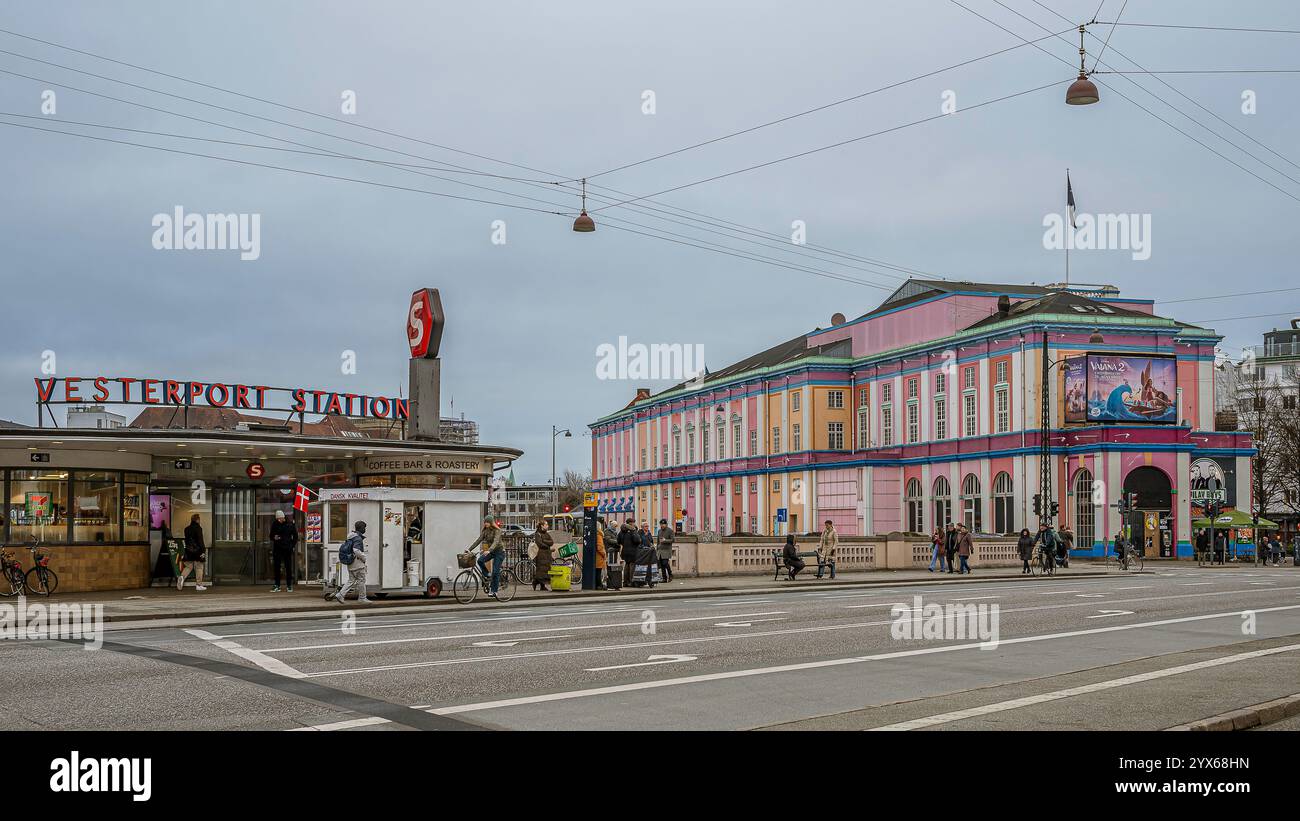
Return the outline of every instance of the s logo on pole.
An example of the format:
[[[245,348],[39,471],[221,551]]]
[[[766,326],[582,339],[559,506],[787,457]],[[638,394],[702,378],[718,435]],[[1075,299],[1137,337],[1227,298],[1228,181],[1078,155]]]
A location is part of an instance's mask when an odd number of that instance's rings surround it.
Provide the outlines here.
[[[444,323],[444,316],[438,289],[424,288],[413,293],[408,311],[407,324],[407,336],[412,358],[417,359],[432,359],[437,357]]]

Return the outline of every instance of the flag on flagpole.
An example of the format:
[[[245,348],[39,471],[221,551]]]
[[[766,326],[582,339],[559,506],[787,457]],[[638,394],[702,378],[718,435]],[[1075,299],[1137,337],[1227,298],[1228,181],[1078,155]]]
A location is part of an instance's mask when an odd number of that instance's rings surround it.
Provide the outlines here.
[[[1077,229],[1076,216],[1076,206],[1071,184],[1068,169],[1067,172],[1067,201],[1069,220],[1072,227]]]
[[[312,495],[316,495],[305,486],[297,483],[293,507],[296,511],[307,512]]]

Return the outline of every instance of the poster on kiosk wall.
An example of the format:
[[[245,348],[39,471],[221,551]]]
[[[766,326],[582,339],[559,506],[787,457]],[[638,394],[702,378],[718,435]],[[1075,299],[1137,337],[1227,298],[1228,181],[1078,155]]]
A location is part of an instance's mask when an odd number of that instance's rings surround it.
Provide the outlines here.
[[[1176,422],[1176,385],[1177,377],[1176,360],[1172,357],[1131,356],[1096,354],[1090,354],[1086,357],[1087,371],[1087,417],[1089,422],[1148,423],[1172,424]]]
[[[1064,369],[1064,386],[1065,418],[1066,424],[1077,423],[1085,423],[1087,419],[1087,401],[1086,358],[1081,356],[1066,359]]]

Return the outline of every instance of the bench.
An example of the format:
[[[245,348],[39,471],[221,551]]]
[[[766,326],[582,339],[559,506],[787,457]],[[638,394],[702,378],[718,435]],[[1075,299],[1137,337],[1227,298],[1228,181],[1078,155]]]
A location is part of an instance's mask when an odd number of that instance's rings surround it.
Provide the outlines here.
[[[774,564],[774,580],[779,580],[783,571],[787,573],[786,579],[789,578],[788,570],[784,564],[784,560],[783,551],[775,549],[772,553]],[[815,551],[806,551],[797,553],[799,558],[809,559],[810,558],[817,559],[819,554]],[[822,570],[822,562],[817,561],[818,569]]]

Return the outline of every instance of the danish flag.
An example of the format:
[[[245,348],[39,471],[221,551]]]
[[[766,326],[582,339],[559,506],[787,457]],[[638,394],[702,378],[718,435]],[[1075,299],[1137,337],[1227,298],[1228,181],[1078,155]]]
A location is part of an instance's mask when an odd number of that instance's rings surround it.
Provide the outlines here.
[[[312,492],[302,484],[298,484],[296,487],[294,502],[293,506],[296,511],[306,512],[311,500]]]

